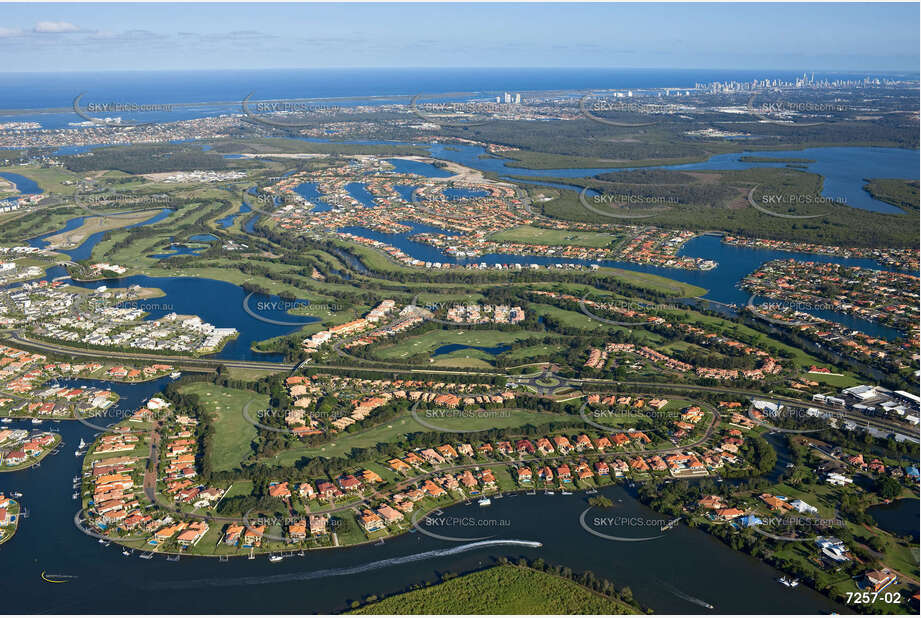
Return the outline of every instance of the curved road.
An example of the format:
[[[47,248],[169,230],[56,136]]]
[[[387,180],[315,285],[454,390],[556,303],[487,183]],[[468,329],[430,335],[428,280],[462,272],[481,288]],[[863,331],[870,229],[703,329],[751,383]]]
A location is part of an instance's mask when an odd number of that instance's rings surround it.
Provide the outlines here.
[[[418,369],[397,366],[365,367],[316,364],[234,360],[230,359],[208,359],[178,356],[85,349],[29,339],[17,332],[3,338],[9,344],[67,356],[169,363],[182,368],[209,370],[221,365],[233,368],[291,372],[303,366],[354,371],[449,375],[504,377],[509,380],[521,379],[529,376],[460,370]],[[810,407],[834,414],[838,417],[860,425],[867,425],[881,431],[916,436],[918,429],[884,419],[872,418],[847,410],[809,401],[727,386],[708,386],[680,383],[623,381],[595,378],[584,378],[576,379],[560,378],[561,384],[577,388],[584,384],[606,385],[614,388],[621,386],[655,387],[662,390],[675,390],[735,395],[752,398],[764,399],[801,407]],[[350,360],[362,360],[350,356]]]

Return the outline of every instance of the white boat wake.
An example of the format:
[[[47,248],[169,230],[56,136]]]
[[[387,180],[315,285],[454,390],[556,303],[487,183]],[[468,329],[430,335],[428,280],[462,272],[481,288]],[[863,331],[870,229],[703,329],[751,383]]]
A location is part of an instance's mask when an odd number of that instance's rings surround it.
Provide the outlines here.
[[[489,547],[508,546],[535,548],[542,547],[542,542],[509,539],[507,540],[492,540],[476,542],[445,549],[436,550],[400,557],[386,559],[354,566],[306,572],[300,572],[263,576],[232,578],[216,578],[159,583],[150,586],[157,589],[191,589],[206,586],[219,587],[266,584],[274,584],[356,574],[389,567],[454,555]]]
[[[691,596],[664,582],[660,582],[664,588],[677,597],[694,604],[709,609],[714,609],[714,606],[701,599]]]

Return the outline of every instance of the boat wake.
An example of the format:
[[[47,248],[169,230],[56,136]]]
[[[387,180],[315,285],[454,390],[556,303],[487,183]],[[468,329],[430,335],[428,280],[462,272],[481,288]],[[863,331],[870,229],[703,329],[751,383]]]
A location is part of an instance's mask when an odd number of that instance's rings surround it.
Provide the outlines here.
[[[691,596],[668,584],[660,581],[663,587],[675,596],[689,602],[707,609],[714,609],[714,606],[701,599]]]
[[[358,574],[371,571],[416,562],[455,555],[488,547],[509,546],[536,548],[541,547],[543,543],[532,541],[508,539],[509,540],[490,540],[476,542],[445,549],[435,550],[404,556],[386,559],[354,566],[306,572],[299,572],[266,576],[260,576],[233,578],[213,578],[187,581],[165,582],[154,584],[150,587],[157,589],[193,589],[205,586],[218,587],[284,583]]]

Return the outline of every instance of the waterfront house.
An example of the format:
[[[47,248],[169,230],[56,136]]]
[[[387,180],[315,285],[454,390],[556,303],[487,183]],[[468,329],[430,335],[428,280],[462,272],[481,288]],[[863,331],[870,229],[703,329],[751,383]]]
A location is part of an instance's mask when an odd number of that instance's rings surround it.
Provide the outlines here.
[[[849,550],[842,540],[832,537],[820,537],[815,537],[815,542],[821,552],[821,556],[829,560],[833,563],[842,563],[850,561]]]
[[[621,477],[629,471],[629,466],[624,460],[617,458],[610,464],[614,471],[616,477]]]
[[[648,471],[649,467],[645,461],[639,457],[634,457],[629,460],[629,465],[631,469],[639,471]]]
[[[310,534],[314,536],[325,534],[327,531],[327,525],[329,521],[329,515],[310,515],[309,520]]]
[[[773,511],[785,512],[794,509],[791,505],[784,500],[772,495],[764,493],[758,497]]]
[[[528,467],[523,467],[518,469],[518,481],[520,484],[531,483],[532,481],[532,470]]]
[[[369,509],[365,509],[359,517],[359,522],[361,526],[366,532],[371,533],[383,529],[385,525],[381,517]]]
[[[436,498],[441,496],[446,495],[447,492],[441,487],[436,484],[430,480],[426,480],[423,486],[424,491],[431,496]]]
[[[307,523],[304,519],[293,522],[289,525],[288,534],[292,542],[300,542],[305,540],[307,536]]]
[[[203,521],[198,521],[190,524],[186,529],[181,532],[177,538],[178,545],[185,547],[191,547],[198,543],[209,530],[209,525]]]
[[[720,496],[713,495],[709,495],[698,500],[698,505],[702,508],[711,510],[715,510],[725,508],[726,506],[723,500]]]
[[[387,524],[393,524],[403,520],[404,519],[404,515],[390,506],[385,504],[378,508],[376,512],[383,520]]]
[[[656,471],[665,471],[668,467],[664,460],[660,456],[656,455],[648,458],[648,463],[651,468]]]
[[[723,508],[721,509],[716,509],[715,512],[717,518],[724,521],[730,521],[739,517],[745,515],[745,512],[739,509],[735,508]]]
[[[258,525],[256,526],[248,526],[243,536],[243,547],[260,547],[262,539],[265,533],[266,525]]]
[[[557,467],[557,476],[562,483],[572,483],[572,475],[569,466],[565,464]]]
[[[476,488],[478,484],[474,476],[470,470],[464,470],[460,477],[460,484],[464,486],[464,488],[469,490]]]
[[[801,500],[795,500],[789,503],[797,512],[805,514],[818,514],[818,509]]]
[[[868,589],[874,592],[878,592],[897,581],[896,575],[886,567],[880,570],[869,571],[864,574],[860,582],[863,589]]]

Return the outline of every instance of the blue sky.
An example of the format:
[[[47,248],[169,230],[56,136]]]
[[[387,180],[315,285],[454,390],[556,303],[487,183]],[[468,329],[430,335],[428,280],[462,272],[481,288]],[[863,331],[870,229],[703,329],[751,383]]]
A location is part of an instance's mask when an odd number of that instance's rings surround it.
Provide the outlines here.
[[[347,67],[564,67],[790,69],[876,71],[919,69],[919,4],[531,4],[216,4],[0,4],[0,71],[146,70]]]

